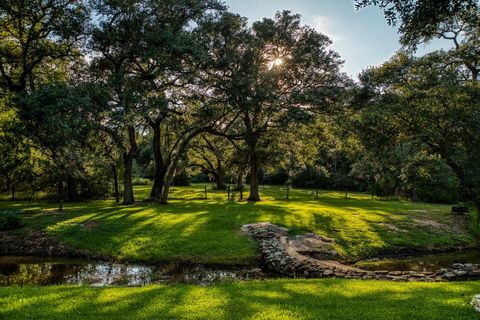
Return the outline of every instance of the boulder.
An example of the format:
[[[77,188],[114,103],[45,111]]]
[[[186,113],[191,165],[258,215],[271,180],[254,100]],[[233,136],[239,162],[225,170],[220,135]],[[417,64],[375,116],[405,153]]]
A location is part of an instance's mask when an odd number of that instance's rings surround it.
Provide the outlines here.
[[[471,302],[471,304],[477,312],[480,312],[480,294],[478,294],[474,296]]]

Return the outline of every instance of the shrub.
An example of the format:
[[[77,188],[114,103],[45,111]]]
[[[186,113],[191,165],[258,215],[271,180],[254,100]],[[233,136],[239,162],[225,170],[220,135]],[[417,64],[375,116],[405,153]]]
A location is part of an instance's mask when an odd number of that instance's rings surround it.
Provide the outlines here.
[[[274,185],[282,185],[286,184],[289,177],[287,172],[286,171],[281,169],[276,169],[273,173],[265,175],[265,179],[264,182],[265,184]]]
[[[442,159],[434,157],[421,158],[409,166],[407,166],[403,171],[403,177],[406,182],[408,190],[413,200],[418,200],[439,203],[453,203],[457,201],[459,197],[459,180],[453,171]]]
[[[210,182],[208,175],[207,175],[202,172],[199,173],[191,176],[191,182],[196,183],[203,183]]]
[[[329,179],[327,172],[321,167],[317,168],[317,167],[308,166],[299,172],[293,177],[292,182],[292,186],[298,188],[313,188],[332,189],[333,187],[331,179]]]
[[[149,179],[141,178],[135,178],[132,180],[132,184],[135,185],[147,185],[151,182],[150,181]]]
[[[182,172],[182,173],[174,177],[173,182],[175,186],[189,186],[190,184],[191,179],[190,179],[189,175],[184,172]]]
[[[0,211],[0,231],[7,231],[14,230],[19,228],[23,225],[21,216],[19,211]]]

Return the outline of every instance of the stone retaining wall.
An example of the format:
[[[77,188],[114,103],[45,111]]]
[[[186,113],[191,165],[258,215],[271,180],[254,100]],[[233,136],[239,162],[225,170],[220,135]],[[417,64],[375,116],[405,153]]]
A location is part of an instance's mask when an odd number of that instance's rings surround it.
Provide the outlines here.
[[[476,279],[480,279],[480,264],[455,264],[450,268],[445,268],[435,272],[397,271],[368,271],[345,265],[337,261],[333,260],[337,254],[333,247],[333,240],[313,234],[309,234],[302,236],[289,236],[286,229],[267,222],[245,225],[241,229],[258,241],[260,253],[264,264],[268,269],[293,277],[319,278],[326,277],[334,277],[352,279],[372,279],[398,281],[418,281],[431,282]],[[314,256],[318,254],[324,258],[316,259],[304,253],[306,252]]]

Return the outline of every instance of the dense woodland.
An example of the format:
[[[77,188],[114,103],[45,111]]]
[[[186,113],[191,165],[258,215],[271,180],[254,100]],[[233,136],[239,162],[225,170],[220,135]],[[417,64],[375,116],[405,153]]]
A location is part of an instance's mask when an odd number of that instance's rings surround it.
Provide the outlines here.
[[[0,188],[13,199],[20,194],[34,198],[41,192],[62,202],[114,197],[125,204],[135,203],[132,184],[152,180],[149,201],[167,204],[171,185],[212,181],[219,190],[229,185],[249,190],[249,201],[260,201],[259,184],[272,184],[314,188],[367,191],[379,196],[399,196],[421,201],[450,202],[461,200],[480,201],[480,94],[478,81],[480,69],[480,12],[475,1],[423,1],[426,7],[409,5],[410,1],[356,1],[358,8],[374,4],[384,9],[388,22],[397,25],[402,35],[403,49],[382,65],[365,69],[355,80],[342,73],[342,59],[331,47],[331,40],[319,31],[302,24],[300,16],[288,11],[279,12],[273,18],[249,22],[216,0],[2,0],[0,6]],[[451,40],[451,47],[421,56],[415,51],[418,46],[438,38]]]

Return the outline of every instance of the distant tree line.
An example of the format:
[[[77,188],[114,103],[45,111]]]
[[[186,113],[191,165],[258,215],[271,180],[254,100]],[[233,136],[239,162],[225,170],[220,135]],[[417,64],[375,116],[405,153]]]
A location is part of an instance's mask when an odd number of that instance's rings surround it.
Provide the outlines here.
[[[248,184],[250,201],[260,201],[259,184],[279,184],[303,187],[368,191],[381,196],[399,195],[418,200],[449,202],[478,197],[480,182],[480,118],[478,76],[480,70],[479,35],[479,12],[476,1],[445,1],[433,7],[432,1],[356,1],[358,8],[374,4],[384,9],[388,22],[399,25],[404,48],[383,65],[363,70],[357,82],[341,72],[342,60],[330,47],[330,39],[311,27],[301,24],[301,17],[288,11],[278,12],[275,17],[248,24],[245,18],[231,12],[218,0],[90,0],[47,0],[29,1],[5,0],[0,4],[0,185],[3,193],[9,193],[13,199],[19,191],[34,197],[40,192],[52,194],[62,202],[113,196],[127,205],[135,202],[133,184],[152,180],[149,201],[166,204],[172,185],[186,184],[190,181],[212,181],[219,190],[233,183],[238,189]],[[435,38],[451,39],[452,48],[420,56],[415,54],[416,47]]]

